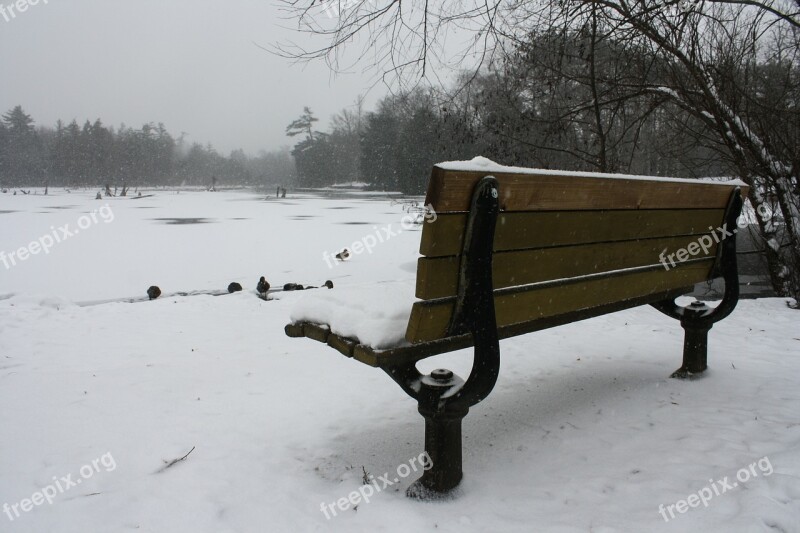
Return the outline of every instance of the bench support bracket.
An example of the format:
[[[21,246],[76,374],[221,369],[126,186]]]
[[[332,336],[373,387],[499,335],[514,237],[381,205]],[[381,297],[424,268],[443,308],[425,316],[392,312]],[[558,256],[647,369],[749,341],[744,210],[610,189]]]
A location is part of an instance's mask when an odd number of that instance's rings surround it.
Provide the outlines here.
[[[716,308],[712,308],[697,300],[688,306],[678,306],[673,299],[650,304],[663,313],[680,321],[685,334],[682,366],[670,376],[674,378],[685,378],[701,373],[707,369],[707,343],[708,333],[714,324],[728,316],[735,309],[739,296],[739,284],[736,251],[736,240],[735,229],[743,204],[741,190],[738,186],[732,193],[726,211],[723,228],[731,234],[719,244],[712,276],[724,278],[725,290],[723,298]]]
[[[460,267],[458,296],[448,332],[449,336],[472,334],[474,346],[474,358],[472,370],[466,381],[445,369],[434,370],[430,375],[422,375],[413,363],[383,368],[410,396],[418,401],[418,410],[425,420],[425,449],[431,461],[420,479],[410,486],[407,492],[407,496],[425,499],[435,499],[445,496],[458,486],[463,476],[461,423],[471,407],[486,398],[492,390],[499,374],[500,354],[494,304],[492,276],[492,258],[494,234],[499,207],[499,192],[497,179],[486,175],[475,187],[467,222]]]

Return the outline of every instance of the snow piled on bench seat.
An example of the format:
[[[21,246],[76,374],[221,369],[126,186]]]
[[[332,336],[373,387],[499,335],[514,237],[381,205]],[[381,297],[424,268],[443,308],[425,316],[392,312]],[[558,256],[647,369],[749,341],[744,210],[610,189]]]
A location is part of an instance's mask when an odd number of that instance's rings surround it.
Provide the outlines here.
[[[577,171],[565,171],[508,166],[501,165],[485,157],[479,156],[467,161],[453,161],[437,163],[436,166],[445,170],[472,172],[483,172],[529,174],[544,176],[555,176],[584,177],[610,179],[622,179],[667,182],[690,183],[699,183],[708,185],[741,186],[747,186],[743,181],[737,179],[725,181],[646,176],[587,172]]]
[[[376,349],[385,349],[397,347],[406,343],[404,339],[412,305],[415,300],[415,281],[411,280],[381,282],[347,287],[340,289],[310,291],[297,302],[291,314],[291,322],[309,322],[328,326],[333,333],[352,339],[357,339],[360,343]]]

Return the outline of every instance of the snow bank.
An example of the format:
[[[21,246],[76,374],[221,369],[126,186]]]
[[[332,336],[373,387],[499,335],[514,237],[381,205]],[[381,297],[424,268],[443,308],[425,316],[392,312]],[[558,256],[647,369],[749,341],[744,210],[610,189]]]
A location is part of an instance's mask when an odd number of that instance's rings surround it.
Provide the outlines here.
[[[433,505],[408,499],[402,493],[415,476],[408,476],[357,507],[327,519],[320,508],[361,488],[362,467],[374,476],[391,473],[423,450],[423,421],[412,402],[380,371],[355,362],[312,340],[287,338],[282,330],[300,294],[285,293],[283,300],[266,302],[244,292],[231,295],[172,298],[140,304],[118,304],[54,309],[47,304],[0,302],[0,503],[14,505],[70,473],[75,481],[84,465],[109,453],[118,467],[106,469],[11,521],[0,510],[0,529],[3,533],[165,531],[221,532],[306,531],[360,532],[431,531],[455,533],[538,530],[571,532],[796,531],[800,520],[800,445],[797,316],[780,298],[745,302],[710,332],[708,376],[683,382],[666,377],[680,364],[683,335],[678,323],[649,308],[638,308],[502,341],[502,369],[494,393],[472,409],[464,424],[464,481],[458,498]],[[726,476],[735,483],[737,471],[767,457],[774,471],[770,476],[760,470],[745,483],[665,522],[658,508],[675,504]],[[465,376],[472,352],[462,351],[419,363],[426,371],[441,365]],[[158,474],[166,463],[196,447],[186,460]]]

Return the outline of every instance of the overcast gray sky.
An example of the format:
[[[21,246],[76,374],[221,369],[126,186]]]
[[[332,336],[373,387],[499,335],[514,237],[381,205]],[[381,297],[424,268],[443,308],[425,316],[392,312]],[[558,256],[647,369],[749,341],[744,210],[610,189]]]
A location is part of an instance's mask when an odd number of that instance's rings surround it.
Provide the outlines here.
[[[146,122],[162,122],[175,137],[186,131],[190,142],[211,143],[223,154],[240,147],[250,153],[295,143],[284,135],[285,127],[308,105],[321,120],[321,130],[331,115],[351,103],[370,88],[370,74],[347,74],[332,78],[325,64],[296,65],[258,48],[254,43],[266,46],[276,41],[300,36],[280,27],[289,25],[272,0],[49,0],[40,2],[7,21],[0,13],[0,113],[20,104],[41,125],[53,125],[57,119],[85,121],[100,118],[108,125],[139,127]],[[381,85],[367,94],[366,107],[371,107],[386,91]],[[7,12],[15,0],[0,0]]]

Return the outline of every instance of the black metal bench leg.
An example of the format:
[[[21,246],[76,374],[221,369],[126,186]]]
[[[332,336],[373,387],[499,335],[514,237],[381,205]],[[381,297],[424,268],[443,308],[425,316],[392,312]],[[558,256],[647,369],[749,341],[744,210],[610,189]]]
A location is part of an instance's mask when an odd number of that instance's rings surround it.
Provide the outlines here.
[[[693,318],[701,316],[712,310],[701,302],[693,302],[686,310],[684,316],[680,322],[685,332],[683,355],[683,365],[670,376],[674,378],[686,378],[694,374],[699,374],[707,370],[707,356],[708,334],[713,324],[703,321],[694,322]]]
[[[432,463],[407,491],[407,496],[423,499],[434,499],[449,496],[462,480],[462,421],[471,407],[486,398],[492,390],[499,374],[500,352],[494,306],[492,278],[492,253],[494,232],[499,209],[497,181],[488,175],[476,185],[465,232],[459,275],[459,288],[452,319],[448,329],[448,336],[471,334],[474,345],[473,367],[466,381],[444,369],[435,370],[424,376],[411,364],[383,368],[411,396],[418,401],[418,410],[425,419],[425,449]]]
[[[462,421],[469,411],[469,406],[461,402],[450,402],[443,398],[453,392],[454,388],[461,388],[465,382],[449,370],[437,369],[426,376],[422,376],[419,383],[418,410],[425,420],[425,451],[430,459],[421,478],[411,485],[407,491],[407,496],[422,499],[433,499],[442,497],[458,486],[463,476],[462,465]]]
[[[707,340],[710,327],[701,327],[695,328],[689,327],[685,327],[685,333],[683,363],[681,369],[677,372],[684,371],[693,374],[701,373],[707,369]],[[686,377],[684,376],[674,376],[677,377]]]
[[[727,317],[735,309],[739,296],[739,285],[736,252],[736,236],[731,236],[720,243],[712,271],[713,277],[721,276],[725,282],[725,292],[722,300],[716,308],[711,308],[698,300],[685,307],[677,305],[673,299],[651,304],[655,308],[668,316],[678,320],[685,331],[683,362],[681,367],[670,376],[676,378],[686,378],[693,374],[698,374],[707,370],[707,345],[708,333],[715,323]],[[731,194],[725,217],[725,227],[733,228],[741,211],[742,201],[740,188],[737,187]]]
[[[462,421],[469,409],[458,412],[433,413],[427,412],[420,406],[420,412],[425,419],[425,450],[431,461],[430,468],[424,471],[422,477],[412,484],[407,490],[407,495],[414,498],[429,499],[445,496],[459,485],[463,477],[462,462]]]

